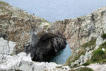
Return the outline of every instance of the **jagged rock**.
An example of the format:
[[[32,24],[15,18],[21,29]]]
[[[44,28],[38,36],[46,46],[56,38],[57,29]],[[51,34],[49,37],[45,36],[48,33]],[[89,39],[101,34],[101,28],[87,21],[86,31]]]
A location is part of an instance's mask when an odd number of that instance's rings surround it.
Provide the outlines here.
[[[17,53],[21,51],[23,51],[23,45],[28,42],[29,38],[30,40],[30,36],[31,26],[32,26],[37,29],[39,29],[36,31],[39,31],[44,30],[44,28],[41,28],[45,25],[41,26],[40,25],[49,23],[45,20],[41,18],[37,17],[33,15],[31,15],[24,11],[15,7],[9,5],[9,4],[2,1],[0,1],[0,36],[4,36],[4,39],[5,38],[6,35],[7,36],[6,39],[7,38],[12,41],[16,42]],[[49,27],[45,27],[46,30],[46,28],[47,28]],[[4,35],[1,34],[6,34]]]
[[[29,55],[25,55],[27,54],[23,52],[19,53],[18,55],[12,56],[7,56],[6,60],[7,59],[5,62],[0,64],[0,71],[2,70],[5,71],[10,71],[8,70],[13,71],[17,71],[15,70],[24,71],[46,71],[44,70],[51,71],[58,71],[56,70],[61,71],[68,71],[71,69],[67,66],[58,65],[55,63],[49,63],[45,62],[47,63],[43,62],[39,63],[40,62],[34,62],[32,61],[30,56]]]
[[[41,61],[39,62],[43,61],[47,61],[45,62],[49,61],[55,56],[62,50],[66,47],[66,39],[60,34],[55,34],[43,32],[41,32],[35,35],[34,33],[32,36],[32,41],[30,42],[30,46],[29,44],[26,48],[25,46],[25,50],[27,53],[31,53],[31,56],[33,61]]]
[[[3,53],[7,52],[5,53],[7,54],[1,54],[0,52],[0,71],[17,71],[15,70],[24,71],[46,71],[44,70],[51,71],[68,71],[71,69],[67,66],[58,65],[55,63],[41,62],[42,63],[38,62],[33,62],[30,56],[30,54],[26,54],[25,52],[22,52],[16,55],[11,55],[12,51],[13,53],[13,49],[14,49],[16,44],[13,42],[5,40],[2,38],[0,38],[0,44],[3,44],[1,45],[0,46],[0,51],[1,49]],[[9,42],[9,46],[8,48],[8,44]],[[9,50],[10,48],[10,52]]]
[[[2,38],[0,38],[0,54],[3,54],[1,53],[6,54],[13,54],[15,52],[15,48],[14,48],[16,44],[15,42],[5,40]]]
[[[15,53],[15,48],[14,48],[16,45],[16,43],[11,41],[4,40],[3,38],[0,38],[0,63],[2,63],[6,61],[6,57],[9,55],[14,55]]]
[[[74,51],[78,48],[83,44],[91,40],[93,36],[94,37],[97,38],[99,36],[104,33],[106,33],[106,26],[105,28],[106,24],[106,20],[105,22],[106,16],[106,7],[102,8],[101,8],[86,16],[84,16],[72,19],[66,19],[62,21],[58,21],[53,24],[52,23],[51,29],[55,29],[53,30],[54,34],[56,32],[60,32],[67,38],[67,42],[68,42],[72,50],[73,51]]]

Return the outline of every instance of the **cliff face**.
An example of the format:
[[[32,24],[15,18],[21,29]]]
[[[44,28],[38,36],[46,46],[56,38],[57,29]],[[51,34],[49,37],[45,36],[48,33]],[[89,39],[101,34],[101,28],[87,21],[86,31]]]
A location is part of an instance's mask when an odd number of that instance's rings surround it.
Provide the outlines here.
[[[66,19],[62,21],[56,21],[55,23],[51,24],[50,24],[45,20],[41,18],[39,18],[29,14],[26,12],[17,8],[13,7],[8,4],[4,2],[0,1],[0,44],[3,44],[1,45],[0,46],[0,51],[4,52],[5,53],[4,55],[0,54],[0,69],[6,70],[10,70],[13,69],[13,71],[17,70],[17,69],[21,70],[26,71],[25,67],[29,68],[28,69],[28,71],[34,71],[32,70],[42,71],[46,70],[51,71],[51,70],[55,71],[59,70],[60,71],[70,71],[70,68],[67,66],[58,65],[53,63],[39,63],[31,61],[30,57],[24,53],[21,53],[17,55],[12,55],[14,54],[14,50],[17,49],[22,50],[25,43],[26,44],[30,39],[30,37],[32,28],[35,28],[35,32],[40,32],[44,30],[44,31],[48,32],[59,33],[63,34],[66,38],[69,45],[72,50],[72,54],[71,58],[69,58],[68,64],[70,67],[74,67],[79,66],[85,64],[85,65],[90,64],[93,62],[94,63],[104,63],[103,67],[104,66],[105,67],[106,57],[106,17],[106,7],[99,9],[92,13],[86,16],[84,16],[72,19]],[[101,67],[101,71],[106,70],[105,68],[102,69]],[[88,66],[88,67],[93,68],[92,66]],[[2,58],[4,58],[4,61],[2,61]],[[93,70],[97,71],[96,69]],[[9,55],[6,54],[10,53],[9,54]],[[76,67],[75,69],[77,69]],[[2,37],[4,38],[1,38]],[[11,48],[8,48],[9,47]],[[98,56],[100,57],[97,57]],[[27,59],[28,58],[30,59]],[[96,59],[96,62],[95,61]]]
[[[53,24],[52,25],[51,29],[54,31],[52,31],[53,33],[60,32],[66,37],[67,41],[70,46],[70,47],[72,50],[72,55],[68,60],[66,64],[68,63],[69,66],[73,68],[74,67],[76,67],[84,65],[88,65],[94,63],[101,63],[105,64],[106,62],[105,63],[106,55],[106,7],[102,8],[101,8],[86,16],[84,16],[72,19],[66,19],[62,21],[58,21]],[[105,70],[101,68],[100,71]],[[95,71],[96,71],[98,70],[94,68]],[[103,53],[103,57],[102,54],[99,53]],[[92,65],[91,68],[93,68]],[[89,65],[88,67],[90,67]]]
[[[71,48],[73,49],[71,50],[74,50],[78,48],[83,44],[89,41],[93,38],[97,38],[97,37],[102,35],[100,34],[106,33],[106,7],[99,9],[92,13],[86,16],[84,16],[72,19],[66,19],[62,21],[58,21],[53,24],[51,28],[51,29],[55,29],[53,30],[54,34],[56,32],[60,32],[64,34],[67,39],[68,43],[69,43]]]
[[[49,24],[47,21],[41,18],[31,15],[26,12],[22,10],[9,5],[10,4],[8,4],[4,2],[0,1],[0,36],[4,37],[6,39],[13,41],[17,43],[16,46],[18,49],[21,49],[26,42],[28,42],[28,41],[30,37],[31,27],[32,25],[32,27],[38,29],[35,31],[39,31],[43,29],[43,28],[47,28],[46,26],[50,25]]]
[[[52,24],[50,28],[47,30],[54,33],[59,32],[61,33],[66,37],[69,44],[72,49],[73,50],[79,47],[83,44],[89,41],[93,38],[97,38],[99,36],[103,33],[106,33],[106,27],[105,29],[106,24],[106,20],[105,22],[106,16],[106,7],[99,9],[92,13],[86,16],[79,17],[74,19],[66,19],[62,21],[58,21]],[[4,37],[8,36],[8,39],[19,43],[16,44],[21,45],[20,47],[22,47],[24,43],[28,41],[30,36],[31,26],[33,26],[37,29],[39,29],[36,31],[40,31],[49,28],[47,27],[51,25],[45,20],[41,18],[39,18],[29,14],[26,12],[20,9],[13,7],[6,3],[1,1],[0,4],[0,36],[4,36]]]
[[[59,65],[55,63],[41,62],[36,62],[32,61],[30,55],[28,55],[24,52],[22,52],[16,55],[11,55],[14,51],[14,50],[16,43],[15,43],[11,41],[4,40],[3,38],[0,38],[0,71],[70,71],[70,68],[67,66],[65,66]],[[9,41],[9,46],[8,44]],[[3,53],[5,54],[2,54]]]

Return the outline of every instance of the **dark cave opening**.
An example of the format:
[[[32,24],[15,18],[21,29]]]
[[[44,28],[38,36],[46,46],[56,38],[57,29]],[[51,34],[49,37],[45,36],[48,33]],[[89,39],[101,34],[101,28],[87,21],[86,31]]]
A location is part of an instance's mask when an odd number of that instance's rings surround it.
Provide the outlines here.
[[[33,34],[31,39],[32,39],[29,45],[25,47],[25,51],[26,53],[30,53],[31,55],[31,57],[33,61],[42,62],[54,62],[58,64],[64,64],[68,58],[71,54],[71,50],[69,46],[66,41],[65,37],[61,34],[57,34],[47,33],[42,33],[40,34]]]

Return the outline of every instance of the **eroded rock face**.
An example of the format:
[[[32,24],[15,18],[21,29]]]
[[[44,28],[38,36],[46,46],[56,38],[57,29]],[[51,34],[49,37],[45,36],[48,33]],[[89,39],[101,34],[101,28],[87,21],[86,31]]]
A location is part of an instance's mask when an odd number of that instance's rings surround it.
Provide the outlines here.
[[[0,46],[0,52],[1,50],[2,48],[2,52],[5,53],[6,51],[6,54],[2,54],[0,53],[0,71],[18,71],[16,70],[21,71],[47,71],[45,70],[50,71],[68,71],[71,69],[67,66],[58,65],[55,63],[41,62],[42,63],[38,62],[33,62],[30,56],[30,54],[26,54],[25,52],[22,52],[16,55],[12,55],[7,51],[13,52],[12,48],[13,50],[15,47],[15,42],[5,40],[2,38],[0,38],[0,44],[3,44],[1,45]],[[7,43],[8,42],[9,42],[10,50],[9,49]]]
[[[101,8],[90,14],[86,16],[79,17],[74,19],[66,19],[62,21],[55,22],[50,29],[55,29],[52,31],[53,33],[57,32],[61,32],[66,37],[69,44],[73,51],[80,47],[81,45],[89,41],[93,38],[97,38],[99,36],[104,33],[106,33],[106,7],[102,8]]]
[[[14,48],[16,45],[16,43],[11,41],[4,40],[3,38],[0,38],[0,48],[1,46],[0,50],[0,54],[3,54],[1,53],[8,54],[13,54],[15,52],[15,48]],[[4,53],[4,52],[5,52],[6,53]]]
[[[18,71],[16,70],[21,71],[47,71],[45,70],[50,71],[68,71],[71,69],[67,66],[58,65],[55,63],[51,63],[45,62],[47,63],[43,62],[39,63],[40,62],[34,62],[32,61],[30,56],[29,55],[25,55],[27,54],[23,52],[19,53],[18,55],[12,56],[8,56],[7,59],[8,57],[7,61],[1,64],[0,65],[0,71]]]
[[[56,54],[60,52],[60,51],[66,47],[66,39],[60,34],[55,34],[43,32],[40,33],[42,34],[36,34],[38,35],[33,34],[32,36],[32,40],[29,45],[25,47],[27,49],[25,49],[27,53],[31,53],[32,60],[35,61],[41,61],[39,62],[44,61],[50,61],[55,55],[56,57]]]
[[[0,38],[0,63],[2,63],[6,61],[7,60],[7,56],[10,55],[14,55],[15,53],[16,48],[15,50],[16,43],[14,42],[5,40],[2,38]]]
[[[37,29],[39,29],[36,31],[44,30],[43,26],[44,27],[45,25],[43,24],[47,24],[49,23],[45,20],[41,18],[37,17],[33,15],[31,15],[24,11],[15,7],[9,5],[9,4],[2,1],[0,1],[0,36],[4,36],[2,37],[4,38],[8,39],[7,38],[12,41],[16,42],[17,53],[23,50],[23,45],[27,42],[29,41],[30,37],[31,26],[32,26]],[[46,26],[45,30],[47,28]]]

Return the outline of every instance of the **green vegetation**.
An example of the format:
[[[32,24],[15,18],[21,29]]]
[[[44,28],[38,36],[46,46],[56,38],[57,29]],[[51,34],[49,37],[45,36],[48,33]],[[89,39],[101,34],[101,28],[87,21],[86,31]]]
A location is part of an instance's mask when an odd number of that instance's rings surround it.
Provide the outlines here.
[[[100,49],[104,48],[106,52],[106,42],[105,42],[99,46],[99,50]]]
[[[94,62],[101,63],[106,63],[106,42],[102,43],[104,44],[101,44],[97,50],[93,51],[93,56],[92,54],[91,62],[92,62],[96,63]],[[102,50],[103,49],[105,50]]]
[[[74,71],[94,71],[90,68],[86,67],[82,67],[75,70],[71,70]]]
[[[100,36],[104,39],[106,39],[106,33],[105,33]]]
[[[94,38],[92,39],[86,43],[81,46],[85,48],[88,47],[92,47],[90,46],[95,47],[96,43],[96,39]]]
[[[88,61],[82,65],[87,66],[92,62]]]
[[[97,46],[96,45],[96,39],[92,39],[86,43],[83,44],[79,49],[78,53],[76,54],[71,62],[73,62],[79,58],[80,56],[85,54],[87,46],[89,48]]]
[[[92,58],[91,59],[92,62],[97,62],[101,61],[104,57],[105,54],[103,50],[102,49],[98,49],[94,51],[93,54]]]
[[[71,62],[73,62],[77,60],[78,60],[81,55],[85,55],[86,51],[86,48],[94,49],[94,48],[96,45],[96,39],[94,38],[92,39],[86,43],[84,43],[79,49],[78,47],[78,51],[72,54],[73,55],[69,57],[69,60],[68,58],[65,64],[65,65],[69,65],[70,67]],[[85,66],[90,64],[90,61],[89,61],[84,64]],[[77,66],[76,64],[74,67]]]
[[[92,63],[106,63],[106,42],[105,42],[101,44],[98,49],[94,50],[91,58],[87,63],[86,63],[82,65],[86,65]],[[104,50],[103,51],[103,49],[104,49]]]

